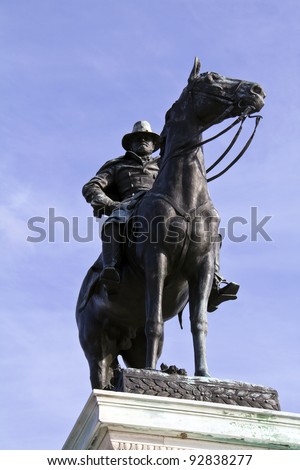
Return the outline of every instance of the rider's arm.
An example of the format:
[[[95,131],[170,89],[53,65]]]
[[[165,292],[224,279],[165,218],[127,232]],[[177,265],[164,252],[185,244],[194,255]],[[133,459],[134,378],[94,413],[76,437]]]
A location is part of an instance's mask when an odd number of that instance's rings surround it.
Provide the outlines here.
[[[100,218],[103,214],[108,215],[117,207],[119,203],[113,200],[107,196],[106,191],[113,186],[114,182],[114,167],[110,168],[106,168],[105,170],[100,170],[95,177],[94,177],[87,183],[83,187],[82,193],[85,198],[87,202],[91,204],[94,210],[94,215]]]

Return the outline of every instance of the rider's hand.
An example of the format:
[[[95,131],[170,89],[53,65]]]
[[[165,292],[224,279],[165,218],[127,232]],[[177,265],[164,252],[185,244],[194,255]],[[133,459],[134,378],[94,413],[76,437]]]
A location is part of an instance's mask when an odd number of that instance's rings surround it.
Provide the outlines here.
[[[94,214],[96,217],[100,217],[105,214],[106,215],[110,215],[114,209],[115,210],[119,205],[119,202],[114,201],[107,196],[105,195],[100,194],[94,196],[90,203],[94,210]]]
[[[96,197],[95,195],[91,201],[91,204],[93,208],[110,208],[113,210],[119,203],[114,201],[108,197],[104,195],[97,195]]]

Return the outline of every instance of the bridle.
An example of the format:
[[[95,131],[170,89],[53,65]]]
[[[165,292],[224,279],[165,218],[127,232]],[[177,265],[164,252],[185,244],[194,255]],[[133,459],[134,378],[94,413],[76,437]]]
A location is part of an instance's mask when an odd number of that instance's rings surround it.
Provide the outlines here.
[[[245,121],[247,117],[251,118],[255,118],[255,125],[252,133],[242,149],[234,159],[222,171],[211,177],[207,178],[207,182],[213,181],[224,174],[236,163],[237,163],[244,154],[250,145],[253,139],[262,116],[258,115],[250,115],[253,111],[253,107],[249,105],[234,122],[222,131],[210,138],[200,143],[201,146],[216,139],[230,130],[239,123],[241,123],[236,133],[227,148],[223,153],[210,167],[206,169],[206,173],[208,173],[212,170],[222,161],[232,148],[236,142],[242,130]],[[203,91],[195,91],[193,85],[189,91],[192,95],[196,93],[200,94],[210,95],[222,101],[225,101],[231,103],[221,116],[212,121],[206,128],[202,129],[202,133],[210,127],[217,123],[222,121],[229,116],[234,106],[234,98],[239,88],[244,84],[241,80],[230,97],[226,97]],[[240,99],[238,106],[242,107]]]
[[[226,149],[222,154],[206,171],[207,174],[212,170],[222,161],[232,148],[236,142],[242,130],[243,125],[247,117],[250,118],[255,118],[255,125],[252,133],[244,146],[235,158],[221,171],[215,175],[207,179],[207,182],[213,181],[221,176],[225,173],[236,163],[237,163],[244,154],[250,145],[253,139],[262,116],[258,115],[253,115],[251,114],[254,110],[252,106],[248,106],[235,121],[223,130],[214,136],[195,144],[187,145],[184,144],[178,147],[176,152],[164,162],[160,168],[160,171],[169,159],[179,157],[183,152],[199,148],[223,135],[234,127],[240,123],[240,125],[232,140]],[[235,95],[238,89],[243,84],[242,80],[237,86],[232,96],[228,97],[218,95],[204,91],[195,91],[193,85],[189,83],[187,90],[190,95],[194,104],[193,95],[196,93],[215,97],[221,101],[226,101],[227,103],[231,103],[220,116],[216,117],[212,122],[201,130],[201,134],[214,125],[219,123],[228,118],[235,105],[234,95]]]

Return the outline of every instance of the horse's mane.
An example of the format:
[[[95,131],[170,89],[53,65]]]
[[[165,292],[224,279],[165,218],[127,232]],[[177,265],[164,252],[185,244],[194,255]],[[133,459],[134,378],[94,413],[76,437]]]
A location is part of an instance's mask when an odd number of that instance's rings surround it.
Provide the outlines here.
[[[166,112],[165,117],[165,122],[164,126],[160,135],[160,155],[161,157],[160,162],[162,162],[164,156],[166,140],[167,136],[167,130],[168,124],[170,120],[170,116],[173,106],[174,108],[175,102],[172,107]]]
[[[160,135],[160,164],[162,163],[165,151],[165,147],[169,125],[173,117],[173,112],[181,101],[181,99],[186,93],[186,89],[185,87],[179,98],[173,104],[166,113],[165,116],[165,123]]]

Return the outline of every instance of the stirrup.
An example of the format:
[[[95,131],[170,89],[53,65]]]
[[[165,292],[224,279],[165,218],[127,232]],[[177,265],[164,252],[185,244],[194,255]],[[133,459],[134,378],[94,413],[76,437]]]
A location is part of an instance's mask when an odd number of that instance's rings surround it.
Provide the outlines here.
[[[237,293],[240,286],[237,284],[232,282],[228,282],[220,276],[218,276],[218,282],[213,285],[209,299],[207,311],[211,313],[215,311],[221,303],[225,301],[237,299]],[[222,288],[220,288],[221,282],[227,284]]]

